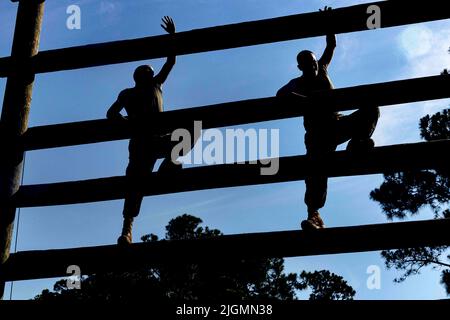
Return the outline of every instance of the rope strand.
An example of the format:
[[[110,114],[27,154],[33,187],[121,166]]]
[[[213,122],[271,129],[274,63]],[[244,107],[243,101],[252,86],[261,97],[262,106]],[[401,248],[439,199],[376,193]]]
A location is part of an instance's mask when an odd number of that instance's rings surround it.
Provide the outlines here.
[[[21,208],[19,207],[17,210],[17,222],[15,238],[14,251],[15,254],[17,251],[18,238],[20,221]],[[25,172],[25,163],[26,153],[24,153],[24,156],[22,170],[21,185],[23,185],[24,178]],[[10,291],[10,300],[12,300],[13,289],[14,285],[14,281],[11,282]]]

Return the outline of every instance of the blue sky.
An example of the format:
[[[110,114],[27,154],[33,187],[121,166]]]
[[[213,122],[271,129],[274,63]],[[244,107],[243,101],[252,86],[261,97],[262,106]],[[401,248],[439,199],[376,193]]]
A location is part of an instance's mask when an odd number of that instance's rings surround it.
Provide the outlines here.
[[[162,34],[160,20],[165,14],[173,17],[178,31],[314,11],[326,5],[337,7],[370,1],[212,0],[177,1],[173,0],[137,0],[131,1],[103,0],[47,0],[41,39],[41,50]],[[169,110],[246,99],[273,96],[282,85],[298,75],[295,58],[300,49],[310,49],[320,54],[326,44],[323,37],[178,57],[176,65],[164,87],[165,110]],[[226,234],[297,229],[305,214],[303,199],[304,183],[300,181],[268,185],[211,190],[150,197],[145,199],[134,229],[135,238],[151,232],[163,237],[165,226],[169,220],[183,213],[188,213],[202,218],[205,225],[219,229]],[[336,88],[439,74],[442,69],[450,66],[450,55],[446,53],[450,43],[450,20],[424,24],[338,35],[338,45],[330,73]],[[37,75],[34,89],[29,126],[104,118],[106,111],[122,89],[133,86],[132,72],[142,61],[80,70]],[[115,243],[121,227],[122,200],[88,204],[22,209],[17,250],[24,250],[89,246]],[[294,258],[286,259],[286,271],[295,272],[328,269],[344,277],[357,291],[356,299],[436,299],[445,297],[445,293],[439,282],[439,272],[427,270],[401,284],[392,283],[398,272],[386,270],[378,252]],[[24,184],[32,184],[122,175],[127,164],[127,141],[112,142],[31,152],[27,152]],[[369,199],[369,192],[382,182],[382,175],[330,179],[328,204],[321,212],[327,225],[332,227],[386,222],[377,204]],[[449,99],[384,108],[374,138],[378,146],[419,141],[418,121],[421,116],[441,110],[449,104]],[[246,126],[241,128],[276,128],[280,130],[280,156],[304,154],[302,119],[295,118]],[[17,4],[2,0],[0,4],[0,56],[9,56]],[[51,288],[55,279],[18,282],[14,284],[13,299],[29,299],[45,288]],[[79,5],[82,13],[81,30],[67,30],[66,25],[66,8],[71,4]],[[366,268],[376,264],[382,268],[381,290],[368,290]],[[158,71],[165,59],[157,59],[149,61]],[[431,219],[431,214],[425,210],[417,219]],[[5,79],[0,79],[0,92],[4,93]]]

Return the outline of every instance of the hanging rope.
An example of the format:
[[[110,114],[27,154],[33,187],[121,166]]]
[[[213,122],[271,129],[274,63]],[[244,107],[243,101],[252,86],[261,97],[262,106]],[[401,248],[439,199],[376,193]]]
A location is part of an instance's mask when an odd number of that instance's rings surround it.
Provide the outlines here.
[[[17,252],[17,248],[19,231],[20,219],[21,210],[20,206],[17,210],[17,222],[15,238],[14,251],[15,254]],[[22,170],[21,185],[23,185],[25,172],[25,165],[26,153],[24,153],[23,164]],[[10,300],[12,300],[12,295],[13,291],[14,281],[11,282],[10,293]]]

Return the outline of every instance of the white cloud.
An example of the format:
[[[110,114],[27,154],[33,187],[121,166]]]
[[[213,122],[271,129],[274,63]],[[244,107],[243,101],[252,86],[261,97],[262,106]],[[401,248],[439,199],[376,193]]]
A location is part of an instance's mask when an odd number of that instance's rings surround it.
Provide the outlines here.
[[[338,42],[339,43],[337,53],[337,57],[338,65],[340,70],[348,70],[355,66],[359,63],[358,59],[362,56],[354,53],[361,51],[361,43],[354,35],[350,34],[343,34],[339,35]]]
[[[418,103],[413,104],[406,104],[384,107],[381,110],[381,116],[373,137],[377,145],[387,145],[411,142],[419,140],[418,127],[418,121],[419,117],[418,112]]]
[[[401,50],[408,62],[403,72],[410,77],[421,77],[440,74],[443,69],[450,67],[450,54],[447,53],[450,46],[450,28],[444,29],[431,29],[425,26],[416,25],[406,28],[400,35],[398,39],[398,43]]]
[[[403,50],[405,55],[410,59],[412,59],[423,56],[429,53],[432,48],[433,37],[433,33],[428,27],[419,25],[414,25],[409,27],[408,27],[401,33],[399,37],[399,41],[400,45]]]
[[[407,63],[404,67],[400,69],[400,77],[405,79],[439,75],[442,70],[450,67],[450,54],[447,52],[450,45],[450,28],[431,28],[424,25],[413,25],[405,28],[399,35],[397,39],[398,47],[403,55]],[[374,136],[374,138],[378,145],[411,142],[418,141],[420,136],[418,127],[419,119],[428,114],[432,114],[442,110],[450,105],[450,99],[443,99],[443,100],[412,103],[391,107],[382,108],[382,116]],[[427,90],[426,86],[423,90]]]
[[[426,115],[433,114],[442,110],[450,105],[450,99],[443,99],[441,100],[437,100],[404,104],[393,106],[383,107],[381,110],[381,117],[373,137],[377,145],[387,145],[403,143],[410,143],[420,141],[419,120]]]

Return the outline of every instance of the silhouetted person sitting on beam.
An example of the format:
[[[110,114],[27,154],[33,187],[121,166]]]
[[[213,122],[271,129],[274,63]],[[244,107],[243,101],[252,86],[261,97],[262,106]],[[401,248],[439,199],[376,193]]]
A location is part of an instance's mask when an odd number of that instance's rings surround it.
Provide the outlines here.
[[[172,162],[170,155],[172,145],[169,134],[161,136],[150,135],[150,130],[149,126],[163,109],[162,84],[164,83],[176,62],[176,56],[169,56],[161,70],[155,77],[153,68],[149,65],[142,65],[136,68],[133,75],[135,86],[121,91],[117,99],[107,112],[107,119],[129,120],[132,134],[129,144],[129,163],[126,170],[127,188],[123,211],[124,222],[121,235],[118,239],[118,244],[132,244],[132,225],[134,218],[138,216],[143,198],[143,194],[141,189],[143,179],[151,173],[155,163],[160,156],[162,150],[166,157],[160,167],[159,171],[181,169],[181,164]],[[175,25],[172,19],[166,16],[163,20],[162,28],[170,34],[175,34]],[[126,111],[128,118],[124,118],[120,113],[123,107]]]
[[[310,163],[319,163],[323,166],[329,155],[336,150],[338,145],[350,140],[346,149],[351,152],[363,152],[374,148],[374,141],[370,138],[374,132],[379,116],[379,108],[369,104],[347,116],[343,116],[325,105],[316,105],[305,111],[304,117],[305,137],[305,144],[308,156],[314,161]],[[330,90],[334,88],[327,71],[336,47],[336,36],[330,33],[327,37],[326,49],[318,62],[313,52],[305,50],[300,52],[297,57],[298,68],[303,72],[302,76],[292,80],[277,92],[277,96],[300,101],[317,91]],[[314,168],[316,172],[309,175],[305,178],[306,191],[304,200],[307,206],[308,216],[307,220],[302,221],[301,226],[304,230],[320,229],[325,227],[318,210],[325,205],[327,193],[327,176],[323,175],[324,167]],[[325,7],[324,12],[331,10],[329,7]]]

